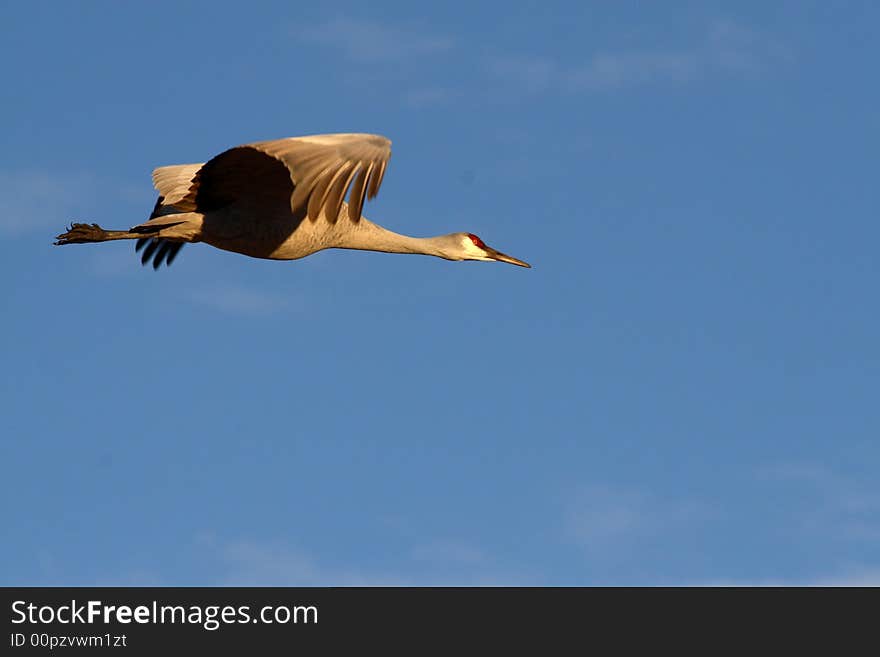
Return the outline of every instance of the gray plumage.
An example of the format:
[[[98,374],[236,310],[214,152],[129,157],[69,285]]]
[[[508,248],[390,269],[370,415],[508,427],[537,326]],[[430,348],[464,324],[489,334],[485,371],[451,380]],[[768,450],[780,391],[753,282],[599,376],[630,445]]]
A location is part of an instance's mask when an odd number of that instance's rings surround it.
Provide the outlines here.
[[[154,169],[152,178],[160,196],[149,219],[125,231],[107,231],[94,224],[73,223],[67,232],[57,237],[56,245],[136,238],[143,264],[152,261],[154,268],[171,263],[185,242],[198,242],[253,257],[285,260],[298,259],[324,249],[337,248],[430,255],[452,260],[500,261],[529,268],[527,263],[494,250],[471,233],[456,233],[426,238],[408,237],[383,228],[360,215],[365,201],[377,195],[391,154],[391,142],[382,136],[366,134],[329,134],[257,142],[232,148],[203,163],[165,166]]]

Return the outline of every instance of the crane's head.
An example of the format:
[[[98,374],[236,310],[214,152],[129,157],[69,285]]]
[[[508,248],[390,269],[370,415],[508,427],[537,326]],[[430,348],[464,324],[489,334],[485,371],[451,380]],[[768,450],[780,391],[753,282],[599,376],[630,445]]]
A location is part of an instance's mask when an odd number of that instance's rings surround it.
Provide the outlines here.
[[[454,244],[449,259],[458,260],[499,261],[527,268],[531,267],[528,263],[500,252],[487,245],[477,236],[471,233],[454,233],[448,236]]]

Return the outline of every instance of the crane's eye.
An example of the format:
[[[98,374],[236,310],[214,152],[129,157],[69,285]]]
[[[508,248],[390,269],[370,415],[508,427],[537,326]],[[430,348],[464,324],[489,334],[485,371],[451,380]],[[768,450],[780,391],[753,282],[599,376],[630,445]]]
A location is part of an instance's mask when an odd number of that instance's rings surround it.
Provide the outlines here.
[[[478,236],[469,233],[468,236],[475,246],[482,249],[486,249],[486,246],[482,240]]]

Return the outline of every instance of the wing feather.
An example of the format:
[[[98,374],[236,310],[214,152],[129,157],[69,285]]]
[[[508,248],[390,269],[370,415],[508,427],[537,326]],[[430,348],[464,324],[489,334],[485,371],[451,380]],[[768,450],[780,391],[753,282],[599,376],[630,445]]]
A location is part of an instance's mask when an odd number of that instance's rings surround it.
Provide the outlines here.
[[[351,182],[358,170],[358,166],[354,164],[348,163],[345,167],[344,174],[337,178],[329,189],[326,200],[323,206],[326,218],[332,223],[336,222],[340,213],[343,199],[347,191],[351,185]],[[360,214],[355,214],[354,204],[349,204],[349,218],[353,221],[358,221],[360,218]]]
[[[189,164],[158,167],[152,173],[153,184],[163,198],[163,204],[174,206],[183,211],[195,211],[195,205],[188,197],[193,180],[198,172],[202,168],[203,163],[196,164]]]
[[[382,136],[356,133],[345,133],[297,137],[251,143],[227,150],[204,164],[181,165],[157,168],[153,174],[154,183],[165,198],[164,203],[184,211],[210,212],[234,204],[247,207],[253,211],[280,211],[284,207],[295,213],[306,212],[313,222],[323,214],[331,222],[335,222],[340,213],[345,195],[349,194],[348,214],[352,221],[359,221],[365,199],[373,199],[378,192],[391,152],[391,142]]]
[[[350,205],[353,215],[359,217],[361,216],[369,178],[375,164],[372,162],[365,166],[360,168],[354,180],[350,195]]]
[[[316,179],[315,185],[308,197],[308,212],[309,216],[313,221],[317,219],[326,201],[331,188],[336,181],[347,172],[347,166],[344,162],[343,164],[328,168],[325,172]]]
[[[371,193],[370,198],[375,197],[378,193],[380,185],[381,186],[387,166],[387,160],[379,163],[379,169],[377,177],[375,182],[375,186],[371,185]]]
[[[368,189],[368,198],[370,199],[374,198],[377,194],[382,181],[386,165],[385,161],[376,164],[372,173],[371,176]]]
[[[331,222],[338,216],[344,198],[356,176],[363,170],[367,171],[363,184],[353,186],[349,202],[349,217],[354,221],[359,220],[365,197],[372,198],[378,193],[386,166],[391,154],[391,142],[383,136],[357,133],[346,133],[299,137],[252,143],[248,146],[281,160],[289,170],[295,189],[290,201],[292,212],[307,204],[309,217],[314,220],[322,209]],[[368,173],[373,169],[378,170],[378,176],[374,178]],[[313,201],[312,197],[317,194],[319,199]]]

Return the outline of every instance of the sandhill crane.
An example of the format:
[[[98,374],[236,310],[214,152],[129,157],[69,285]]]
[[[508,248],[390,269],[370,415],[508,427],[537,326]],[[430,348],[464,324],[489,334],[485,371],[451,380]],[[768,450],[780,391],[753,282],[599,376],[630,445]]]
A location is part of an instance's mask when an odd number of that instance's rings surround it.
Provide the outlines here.
[[[73,223],[67,232],[57,237],[56,245],[128,239],[137,239],[136,251],[143,249],[142,264],[151,261],[155,270],[164,262],[169,266],[185,242],[204,242],[217,248],[254,257],[283,260],[298,259],[327,248],[336,248],[430,255],[450,260],[499,261],[530,268],[529,264],[488,247],[477,235],[463,232],[425,238],[410,237],[387,230],[361,216],[365,198],[373,198],[379,190],[391,152],[391,142],[382,136],[367,134],[326,134],[257,142],[231,148],[205,163],[165,166],[153,170],[152,179],[160,195],[150,218],[126,231],[104,230],[96,224]],[[343,200],[350,189],[348,204]]]

